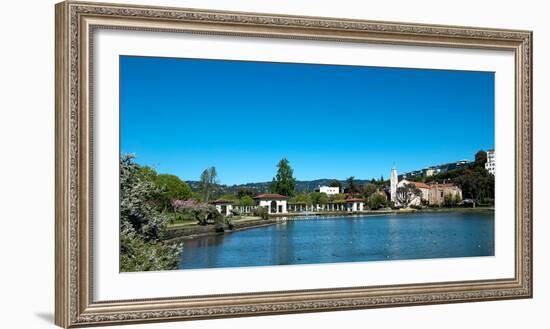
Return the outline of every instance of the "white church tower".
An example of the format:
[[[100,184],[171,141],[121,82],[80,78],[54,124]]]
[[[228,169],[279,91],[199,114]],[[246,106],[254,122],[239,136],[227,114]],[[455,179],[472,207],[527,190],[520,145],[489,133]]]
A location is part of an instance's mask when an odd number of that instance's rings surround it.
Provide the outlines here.
[[[390,192],[391,202],[392,200],[395,204],[397,201],[396,195],[398,180],[397,170],[394,165],[391,170],[390,181]]]

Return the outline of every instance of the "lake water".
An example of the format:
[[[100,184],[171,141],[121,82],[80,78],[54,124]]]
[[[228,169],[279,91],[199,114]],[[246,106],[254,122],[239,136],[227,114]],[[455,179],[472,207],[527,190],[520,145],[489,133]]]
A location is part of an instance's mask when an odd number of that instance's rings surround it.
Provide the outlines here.
[[[212,236],[207,236],[185,241],[179,269],[188,269],[273,265],[308,264],[409,259],[444,258],[453,257],[494,256],[494,212],[442,212],[435,213],[400,214],[398,215],[314,217],[307,219],[285,221],[274,225]]]

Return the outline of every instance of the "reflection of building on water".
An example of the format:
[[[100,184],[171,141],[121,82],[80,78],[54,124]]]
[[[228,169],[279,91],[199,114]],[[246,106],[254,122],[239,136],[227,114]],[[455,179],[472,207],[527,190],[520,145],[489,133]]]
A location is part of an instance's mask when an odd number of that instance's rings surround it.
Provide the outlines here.
[[[394,202],[398,206],[419,206],[424,204],[441,206],[445,202],[445,197],[449,197],[462,199],[462,190],[456,185],[449,183],[434,183],[428,184],[421,182],[416,182],[405,180],[407,179],[398,180],[397,170],[394,166],[391,171],[390,180],[390,200]],[[415,186],[421,193],[410,200],[409,204],[406,205],[400,204],[397,196],[400,188],[404,188],[411,184]]]

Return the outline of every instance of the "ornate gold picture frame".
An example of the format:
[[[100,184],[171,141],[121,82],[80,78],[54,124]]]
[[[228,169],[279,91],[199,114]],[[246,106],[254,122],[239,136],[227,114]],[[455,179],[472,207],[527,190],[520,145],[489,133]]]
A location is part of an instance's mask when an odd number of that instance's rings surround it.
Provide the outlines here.
[[[201,319],[357,309],[524,298],[531,298],[533,289],[532,265],[532,32],[526,31],[384,22],[215,11],[65,1],[56,5],[56,155],[56,220],[55,235],[56,275],[55,321],[58,326],[66,327]],[[179,296],[133,300],[95,301],[93,297],[93,184],[93,96],[94,88],[91,50],[93,46],[93,33],[100,29],[189,33],[247,37],[344,42],[451,48],[509,50],[515,55],[515,145],[507,146],[515,149],[515,273],[513,278],[497,278],[485,280],[347,287],[268,292],[245,292],[199,296]]]

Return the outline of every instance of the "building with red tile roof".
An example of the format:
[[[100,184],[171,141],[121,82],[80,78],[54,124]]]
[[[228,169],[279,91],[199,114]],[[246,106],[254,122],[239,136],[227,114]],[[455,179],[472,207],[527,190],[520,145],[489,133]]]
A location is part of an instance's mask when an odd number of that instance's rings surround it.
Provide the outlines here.
[[[283,214],[287,213],[287,201],[288,197],[280,194],[270,193],[262,194],[253,197],[256,201],[257,206],[263,207],[267,209],[269,214]]]

